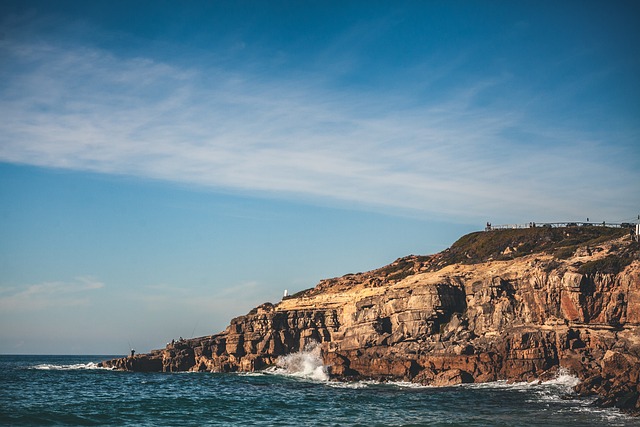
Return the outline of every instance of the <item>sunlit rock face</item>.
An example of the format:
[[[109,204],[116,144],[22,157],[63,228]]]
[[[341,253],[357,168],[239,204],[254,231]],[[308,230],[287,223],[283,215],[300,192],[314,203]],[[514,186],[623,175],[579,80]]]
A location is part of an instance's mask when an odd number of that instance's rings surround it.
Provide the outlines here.
[[[565,368],[583,380],[576,390],[583,394],[599,393],[599,404],[618,406],[632,414],[640,415],[640,246],[622,230],[588,227],[546,230],[538,229],[495,231],[465,236],[444,252],[430,256],[408,256],[380,269],[322,281],[314,288],[286,298],[277,304],[265,303],[244,316],[233,319],[225,331],[215,335],[176,342],[148,354],[104,362],[105,366],[134,371],[205,371],[224,372],[260,370],[276,364],[279,357],[299,351],[312,342],[321,343],[321,355],[330,375],[336,379],[397,379],[439,386],[496,380],[525,381],[552,378],[559,368]]]

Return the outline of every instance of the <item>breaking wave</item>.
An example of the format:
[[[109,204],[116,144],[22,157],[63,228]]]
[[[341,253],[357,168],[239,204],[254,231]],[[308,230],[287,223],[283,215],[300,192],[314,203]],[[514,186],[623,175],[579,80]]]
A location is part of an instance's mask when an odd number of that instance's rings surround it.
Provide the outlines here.
[[[517,390],[526,390],[543,386],[543,388],[549,388],[569,393],[580,381],[577,377],[573,375],[565,368],[560,368],[554,378],[546,381],[516,382],[511,383],[504,380],[482,383],[465,384],[462,386],[473,388],[507,388]]]
[[[329,381],[329,375],[326,366],[323,365],[321,354],[321,345],[315,341],[306,345],[303,350],[279,358],[275,367],[270,368],[266,371],[269,373],[289,376],[311,380],[325,382]]]
[[[577,376],[573,375],[565,368],[560,368],[557,373],[555,378],[547,381],[542,382],[542,384],[555,385],[562,386],[571,389],[579,384],[580,380]]]
[[[92,370],[96,369],[103,370],[112,370],[109,368],[102,367],[97,364],[98,363],[90,362],[89,363],[67,364],[39,364],[31,367],[31,369],[40,370]]]
[[[546,381],[518,382],[508,382],[505,380],[481,383],[470,383],[453,385],[447,387],[456,387],[478,389],[510,389],[516,391],[530,392],[537,396],[543,400],[557,400],[572,393],[574,388],[580,381],[577,377],[571,374],[568,370],[562,368],[557,371],[556,377]],[[398,388],[413,389],[430,389],[447,388],[425,384],[403,381],[358,380],[345,382],[339,381],[331,381],[328,385],[338,388],[350,388],[359,389],[380,386],[386,386]]]

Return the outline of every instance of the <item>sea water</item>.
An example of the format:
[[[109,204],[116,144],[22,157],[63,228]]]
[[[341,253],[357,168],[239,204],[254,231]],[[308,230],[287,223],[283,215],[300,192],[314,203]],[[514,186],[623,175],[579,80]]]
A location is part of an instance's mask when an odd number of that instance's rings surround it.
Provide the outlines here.
[[[347,383],[330,381],[317,351],[307,351],[282,358],[278,365],[263,372],[246,374],[190,373],[142,373],[122,372],[99,368],[96,363],[114,356],[0,356],[0,425],[56,425],[215,426],[581,426],[640,426],[640,419],[629,417],[614,409],[603,409],[592,406],[593,399],[568,399],[571,389],[577,380],[566,373],[549,382],[508,384],[501,382],[440,388],[419,386],[409,383],[382,383],[367,381]]]

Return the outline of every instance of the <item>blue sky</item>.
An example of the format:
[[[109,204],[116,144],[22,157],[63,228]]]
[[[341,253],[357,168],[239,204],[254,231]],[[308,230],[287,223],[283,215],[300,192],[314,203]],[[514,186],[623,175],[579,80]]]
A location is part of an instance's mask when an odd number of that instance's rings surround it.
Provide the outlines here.
[[[232,318],[265,301],[278,301],[284,289],[295,291],[314,286],[320,279],[376,268],[410,253],[429,254],[444,249],[464,233],[481,229],[487,220],[496,224],[570,220],[619,221],[634,219],[640,212],[640,9],[635,2],[502,2],[498,1],[364,2],[235,2],[3,1],[0,10],[0,353],[126,353],[130,344],[145,352],[175,338],[219,332]]]

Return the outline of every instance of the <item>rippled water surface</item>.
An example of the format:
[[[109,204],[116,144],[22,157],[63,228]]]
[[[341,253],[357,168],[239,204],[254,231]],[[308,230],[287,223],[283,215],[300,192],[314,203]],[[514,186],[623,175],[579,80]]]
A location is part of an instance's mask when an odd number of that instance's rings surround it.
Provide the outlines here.
[[[177,373],[172,374],[120,372],[96,368],[95,363],[110,356],[0,356],[0,425],[205,425],[228,426],[240,425],[273,426],[427,426],[483,426],[488,425],[519,426],[639,426],[640,421],[623,415],[615,410],[605,410],[592,407],[589,400],[565,399],[575,379],[565,376],[544,384],[513,384],[498,383],[441,388],[420,387],[402,383],[383,384],[366,382],[338,383],[327,381],[313,359],[303,357],[268,373],[247,374]]]

